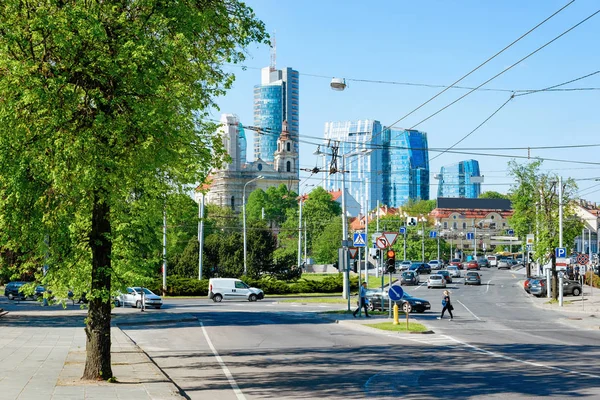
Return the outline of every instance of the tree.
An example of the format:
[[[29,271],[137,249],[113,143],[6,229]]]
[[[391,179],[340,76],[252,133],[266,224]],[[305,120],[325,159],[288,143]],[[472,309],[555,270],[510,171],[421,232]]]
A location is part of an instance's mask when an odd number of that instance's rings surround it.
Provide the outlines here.
[[[196,237],[190,239],[187,245],[181,255],[177,257],[177,261],[174,265],[172,270],[174,275],[190,278],[197,278],[199,265],[198,266],[199,254],[199,243]]]
[[[338,250],[341,245],[342,233],[342,224],[341,217],[333,217],[324,228],[322,232],[317,236],[313,243],[312,253],[317,263],[324,264],[328,264],[337,262],[338,256]]]
[[[289,190],[286,185],[282,184],[277,187],[269,187],[266,192],[261,189],[254,190],[250,195],[246,206],[247,220],[249,221],[262,219],[262,213],[264,208],[265,220],[273,227],[282,225],[286,218],[287,210],[298,208],[297,194]]]
[[[436,208],[437,204],[435,199],[429,200],[417,200],[417,201],[410,199],[406,204],[402,206],[402,210],[413,216],[423,215],[427,215]]]
[[[553,277],[552,292],[555,299],[558,293],[557,288],[558,279],[554,254],[554,249],[559,246],[558,209],[558,175],[540,172],[541,161],[536,161],[520,165],[512,160],[509,164],[509,172],[515,179],[515,183],[509,191],[514,211],[513,215],[510,219],[510,225],[519,237],[524,237],[529,233],[538,232],[535,242],[534,254],[535,260],[544,265],[549,259],[552,263],[552,271]],[[570,202],[577,192],[577,185],[573,179],[568,179],[563,182],[563,243],[573,243],[575,238],[581,232],[582,224]]]
[[[23,250],[25,268],[35,266],[38,278],[59,293],[77,279],[88,288],[89,309],[86,321],[86,361],[83,378],[105,380],[112,377],[110,350],[110,319],[112,282],[122,287],[127,279],[146,276],[156,268],[160,253],[160,228],[162,215],[171,194],[185,192],[188,187],[203,181],[211,167],[220,165],[224,153],[214,125],[202,121],[217,97],[232,85],[233,77],[222,69],[223,62],[240,62],[245,56],[243,48],[256,41],[266,41],[264,25],[256,19],[251,9],[236,0],[205,2],[160,2],[155,0],[110,2],[69,0],[28,2],[5,0],[0,7],[0,175],[1,246],[11,250]],[[42,262],[52,266],[44,277],[41,272]]]
[[[495,191],[487,191],[479,195],[480,200],[481,199],[509,199],[509,196]]]
[[[341,208],[340,204],[334,201],[331,194],[321,187],[318,187],[310,192],[309,198],[305,200],[303,206],[303,217],[306,221],[308,236],[308,243],[311,248],[315,237],[321,233],[332,218],[341,215]],[[296,231],[298,226],[298,217],[296,214]]]

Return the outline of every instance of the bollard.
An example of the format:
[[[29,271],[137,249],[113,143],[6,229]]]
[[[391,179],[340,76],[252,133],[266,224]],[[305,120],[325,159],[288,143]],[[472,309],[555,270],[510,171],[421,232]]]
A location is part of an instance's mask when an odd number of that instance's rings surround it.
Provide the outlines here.
[[[393,325],[398,325],[399,323],[399,312],[398,305],[395,303],[393,307],[393,317],[394,315]]]
[[[559,301],[559,306],[562,307],[563,307],[563,277],[564,275],[562,271],[560,272],[559,273],[559,293],[558,297]]]

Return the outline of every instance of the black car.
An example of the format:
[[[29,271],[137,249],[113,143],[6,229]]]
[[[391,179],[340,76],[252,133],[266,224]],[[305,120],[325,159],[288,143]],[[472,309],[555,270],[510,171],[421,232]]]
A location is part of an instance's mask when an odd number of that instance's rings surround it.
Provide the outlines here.
[[[409,271],[413,271],[419,274],[431,274],[431,268],[428,264],[424,263],[414,263],[409,267]]]
[[[438,275],[442,275],[446,281],[446,283],[452,283],[452,278],[449,272],[450,271],[445,270],[441,270],[436,272]]]
[[[33,295],[26,295],[21,291],[23,286],[30,282],[18,281],[14,281],[8,283],[5,288],[5,296],[10,300],[26,300],[27,298],[36,299],[42,296],[46,289],[42,286],[36,286],[35,291]]]
[[[401,278],[400,281],[401,285],[416,285],[420,283],[420,279],[418,274],[413,271],[406,271],[401,274]]]
[[[401,300],[396,302],[392,301],[392,305],[397,304],[401,311],[404,303],[407,302],[411,305],[411,312],[423,313],[427,310],[431,309],[431,305],[429,301],[422,299],[416,298],[405,292]],[[367,293],[367,298],[369,302],[368,307],[369,310],[379,310],[384,311],[389,309],[389,298],[386,291],[382,297],[381,291]],[[383,308],[382,305],[382,299],[383,301]]]

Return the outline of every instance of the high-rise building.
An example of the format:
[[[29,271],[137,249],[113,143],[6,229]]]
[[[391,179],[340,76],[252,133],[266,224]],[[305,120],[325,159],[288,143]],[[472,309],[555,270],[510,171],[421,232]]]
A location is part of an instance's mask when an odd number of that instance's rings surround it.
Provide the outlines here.
[[[451,165],[441,167],[439,175],[436,175],[436,179],[439,179],[438,193],[438,197],[478,198],[481,192],[481,183],[484,178],[480,174],[479,164],[477,160],[464,160]]]
[[[277,149],[277,142],[280,134],[283,121],[287,121],[289,131],[295,152],[299,154],[299,73],[291,68],[286,68],[282,70],[278,70],[267,67],[261,69],[261,84],[254,87],[254,125],[265,130],[254,135],[254,159],[269,162],[274,162],[274,154]],[[299,171],[299,162],[297,158],[295,167],[295,171]]]
[[[326,122],[324,135],[326,140],[339,143],[338,155],[347,155],[343,169],[350,172],[345,174],[345,184],[347,191],[361,206],[361,212],[365,213],[365,206],[369,209],[375,208],[377,200],[382,200],[382,180],[384,151],[382,147],[381,125],[378,120],[365,120],[336,122]],[[342,186],[341,180],[342,176],[341,172],[333,174],[327,174],[322,185],[328,191],[340,190]],[[327,171],[332,159],[331,154],[327,154],[323,156],[323,168]],[[337,166],[342,171],[342,159],[338,157]]]
[[[384,168],[382,191],[383,203],[391,207],[399,207],[411,200],[429,200],[429,162],[427,134],[416,130],[386,129],[383,134],[385,152],[384,165],[388,168]]]

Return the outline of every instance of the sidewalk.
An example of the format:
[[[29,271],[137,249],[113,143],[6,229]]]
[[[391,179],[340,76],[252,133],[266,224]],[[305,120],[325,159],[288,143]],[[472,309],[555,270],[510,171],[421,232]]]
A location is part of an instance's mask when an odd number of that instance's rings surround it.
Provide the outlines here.
[[[577,326],[586,329],[592,329],[596,330],[600,329],[600,289],[584,285],[583,288],[583,294],[579,296],[564,296],[563,308],[557,303],[550,303],[551,299],[546,297],[538,298],[532,295],[528,295],[533,304],[539,308],[555,311],[558,315],[562,314],[561,322],[571,326]]]
[[[163,399],[183,399],[177,388],[135,343],[130,340],[118,327],[111,328],[112,342],[112,371],[118,383],[112,383],[81,380],[85,363],[85,333],[83,327],[82,313],[71,313],[59,319],[39,318],[38,313],[12,312],[0,319],[0,385],[2,389],[1,399],[34,400],[52,399],[60,400],[81,399],[126,399],[130,400]]]

